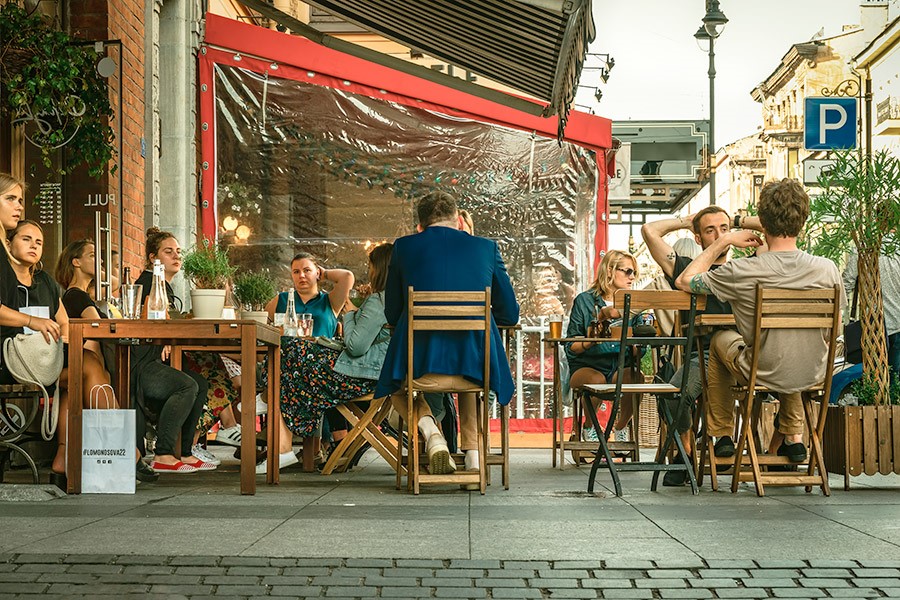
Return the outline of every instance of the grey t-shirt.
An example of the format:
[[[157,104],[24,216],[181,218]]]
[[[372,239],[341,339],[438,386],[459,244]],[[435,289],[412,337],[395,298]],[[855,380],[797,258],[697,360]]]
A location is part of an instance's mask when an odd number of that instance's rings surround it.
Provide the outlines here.
[[[881,281],[886,335],[891,335],[900,331],[900,256],[890,256],[880,255],[879,260],[879,272]],[[843,276],[844,289],[848,296],[852,296],[854,287],[857,283],[858,269],[858,256],[856,252],[851,252]]]
[[[758,256],[729,261],[714,271],[702,274],[703,281],[717,298],[730,303],[737,327],[747,344],[738,359],[739,368],[745,377],[749,377],[751,361],[750,348],[753,344],[756,286],[795,290],[826,289],[841,284],[840,272],[830,260],[797,251],[766,252]],[[824,330],[806,329],[763,331],[757,374],[757,382],[779,392],[791,393],[804,390],[819,384],[823,380],[827,355],[827,341]],[[841,308],[847,303],[842,291]]]

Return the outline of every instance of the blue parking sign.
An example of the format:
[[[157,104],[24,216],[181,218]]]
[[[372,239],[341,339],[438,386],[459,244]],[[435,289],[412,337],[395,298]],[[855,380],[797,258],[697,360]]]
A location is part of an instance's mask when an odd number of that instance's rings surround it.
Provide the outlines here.
[[[857,99],[852,97],[806,97],[805,102],[804,145],[807,150],[826,150],[855,148],[857,143]]]

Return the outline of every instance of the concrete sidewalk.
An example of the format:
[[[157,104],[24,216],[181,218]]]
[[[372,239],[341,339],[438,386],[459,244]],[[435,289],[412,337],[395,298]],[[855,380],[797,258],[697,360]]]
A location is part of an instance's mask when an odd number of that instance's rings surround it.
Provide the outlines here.
[[[900,477],[855,478],[851,492],[843,492],[839,478],[832,478],[832,497],[790,488],[772,488],[760,499],[747,484],[736,494],[704,488],[697,497],[686,487],[649,492],[650,474],[623,474],[624,498],[615,498],[607,474],[598,476],[601,494],[586,494],[587,467],[552,470],[549,450],[514,450],[510,491],[499,486],[499,469],[486,496],[450,488],[428,488],[418,497],[395,491],[393,472],[371,451],[351,474],[329,477],[284,470],[279,487],[260,484],[256,496],[239,496],[237,464],[231,460],[214,473],[163,476],[157,484],[141,484],[134,496],[81,496],[39,501],[0,502],[0,597],[11,592],[10,584],[47,584],[20,589],[20,593],[60,594],[111,593],[143,564],[145,575],[170,575],[169,584],[132,578],[139,594],[163,593],[153,585],[198,585],[192,592],[170,590],[182,596],[222,595],[217,579],[241,575],[249,578],[239,597],[267,595],[279,584],[270,578],[297,577],[313,588],[295,597],[384,595],[384,578],[405,575],[409,588],[437,595],[470,593],[458,597],[772,597],[835,597],[834,593],[864,597],[900,596]],[[509,587],[525,595],[504,596],[500,588],[477,584],[492,573],[514,581]],[[460,585],[430,585],[439,578],[460,579]],[[65,591],[53,585],[97,585]],[[721,580],[722,586],[695,587],[707,580]],[[209,568],[209,572],[184,572],[187,567]],[[543,585],[556,578],[568,582],[559,586]],[[612,582],[608,587],[589,587],[599,580]],[[224,459],[229,449],[215,448]],[[674,580],[660,587],[656,579]]]

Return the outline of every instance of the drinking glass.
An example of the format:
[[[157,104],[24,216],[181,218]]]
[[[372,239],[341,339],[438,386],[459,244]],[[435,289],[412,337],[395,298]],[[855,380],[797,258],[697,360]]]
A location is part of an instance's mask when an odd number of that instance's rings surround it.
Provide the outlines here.
[[[549,337],[552,339],[558,339],[562,337],[562,329],[563,315],[551,315],[549,318]]]
[[[313,315],[310,313],[302,313],[299,318],[299,337],[313,337],[313,324],[314,326]]]
[[[124,318],[129,319],[138,319],[141,317],[142,305],[142,294],[143,284],[129,284],[127,285],[122,285],[120,290],[121,298],[121,311]]]

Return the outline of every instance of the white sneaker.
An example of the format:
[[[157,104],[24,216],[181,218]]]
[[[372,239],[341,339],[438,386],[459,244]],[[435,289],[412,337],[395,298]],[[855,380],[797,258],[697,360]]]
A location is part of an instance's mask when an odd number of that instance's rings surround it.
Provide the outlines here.
[[[626,442],[630,441],[629,438],[629,433],[627,427],[626,429],[616,430],[614,432],[614,440],[617,442]]]
[[[267,414],[268,410],[268,405],[263,397],[262,393],[258,393],[255,400],[256,412],[257,415],[262,415]],[[240,410],[241,401],[235,402],[235,409]]]
[[[582,440],[588,442],[600,442],[595,428],[591,426],[587,426],[582,428]]]
[[[290,450],[279,455],[279,471],[293,464],[297,464],[299,460],[293,450]],[[256,465],[256,474],[267,474],[267,459],[265,459],[260,463]]]
[[[478,471],[479,467],[479,450],[466,450],[465,453],[464,463],[466,471]]]
[[[215,440],[220,443],[232,446],[239,447],[241,446],[241,425],[234,425],[236,426],[218,430]]]
[[[431,474],[450,474],[456,471],[455,463],[450,455],[448,446],[444,437],[440,432],[434,432],[426,439],[426,452],[429,462],[429,470]]]
[[[192,448],[192,455],[196,458],[205,463],[213,464],[217,466],[221,464],[221,460],[199,444],[195,444]]]

